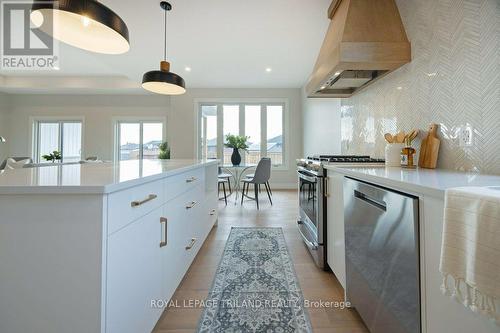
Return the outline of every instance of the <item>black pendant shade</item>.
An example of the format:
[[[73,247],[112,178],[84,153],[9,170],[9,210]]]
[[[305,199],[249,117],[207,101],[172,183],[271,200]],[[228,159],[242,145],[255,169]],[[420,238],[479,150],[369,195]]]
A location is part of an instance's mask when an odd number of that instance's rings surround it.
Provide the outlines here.
[[[129,34],[128,29],[124,21],[114,12],[104,5],[94,0],[61,0],[57,1],[35,0],[32,6],[31,21],[43,31],[57,39],[63,42],[76,47],[97,53],[112,54],[121,54],[126,52],[130,49],[129,40]]]
[[[184,79],[180,76],[170,71],[170,63],[166,61],[166,13],[172,9],[172,7],[168,2],[162,1],[160,4],[161,8],[165,11],[165,60],[160,63],[160,70],[156,70],[147,72],[143,75],[142,86],[144,89],[155,93],[169,95],[178,95],[183,94],[186,92]]]
[[[173,95],[178,95],[182,94],[186,92],[184,79],[180,76],[174,73],[169,71],[169,64],[163,61],[162,61],[160,70],[156,70],[147,72],[143,75],[142,86],[145,89],[152,92],[160,94]]]

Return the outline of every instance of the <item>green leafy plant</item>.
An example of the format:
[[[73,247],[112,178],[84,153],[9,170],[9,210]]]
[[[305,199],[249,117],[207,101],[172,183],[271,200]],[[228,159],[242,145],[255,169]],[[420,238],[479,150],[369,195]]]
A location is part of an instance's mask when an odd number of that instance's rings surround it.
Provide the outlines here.
[[[237,135],[227,134],[226,137],[226,142],[224,145],[229,148],[241,149],[246,150],[249,148],[247,141],[250,137],[246,136],[241,136]]]
[[[168,144],[169,143],[165,141],[159,145],[159,149],[160,151],[158,157],[160,159],[170,159],[170,148]]]
[[[62,158],[62,156],[60,152],[58,151],[53,151],[52,153],[44,155],[42,155],[42,159],[43,157],[46,161],[50,161],[54,163],[55,161],[63,159]]]

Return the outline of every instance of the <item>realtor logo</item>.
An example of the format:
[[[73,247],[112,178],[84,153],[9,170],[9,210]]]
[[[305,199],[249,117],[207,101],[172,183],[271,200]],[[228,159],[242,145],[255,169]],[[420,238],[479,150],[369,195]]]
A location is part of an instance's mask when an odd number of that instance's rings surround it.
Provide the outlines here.
[[[49,35],[44,32],[38,27],[34,25],[30,18],[33,1],[1,1],[1,70],[53,70],[58,69],[58,43]],[[43,23],[45,32],[54,29],[52,20]],[[46,1],[55,7],[58,3],[54,1]]]

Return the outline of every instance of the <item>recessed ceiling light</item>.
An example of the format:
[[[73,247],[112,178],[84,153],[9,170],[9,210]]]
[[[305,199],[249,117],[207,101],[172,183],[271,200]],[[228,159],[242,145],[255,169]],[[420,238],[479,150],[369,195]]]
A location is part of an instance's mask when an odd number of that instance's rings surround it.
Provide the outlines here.
[[[400,86],[399,87],[398,85],[397,90],[402,90],[404,88]]]
[[[185,67],[185,71],[190,72],[191,71],[191,67],[187,66]]]
[[[271,72],[272,70],[272,68],[268,67],[264,70],[266,70],[266,72]]]

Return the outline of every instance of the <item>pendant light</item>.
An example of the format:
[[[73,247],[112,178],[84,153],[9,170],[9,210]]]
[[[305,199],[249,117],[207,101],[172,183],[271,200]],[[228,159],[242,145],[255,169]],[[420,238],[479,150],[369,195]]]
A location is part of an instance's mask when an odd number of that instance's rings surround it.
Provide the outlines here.
[[[178,95],[183,94],[186,92],[184,79],[180,76],[170,71],[170,63],[166,61],[167,55],[167,47],[166,43],[167,39],[167,12],[173,8],[170,3],[163,1],[159,4],[164,11],[164,60],[160,62],[160,70],[149,71],[143,75],[142,87],[147,90],[155,93],[169,95]]]
[[[56,1],[34,0],[30,17],[33,24],[46,33],[67,44],[86,50],[98,53],[109,54],[121,54],[126,52],[130,49],[128,28],[123,20],[117,14],[107,7],[95,0],[62,0]]]

